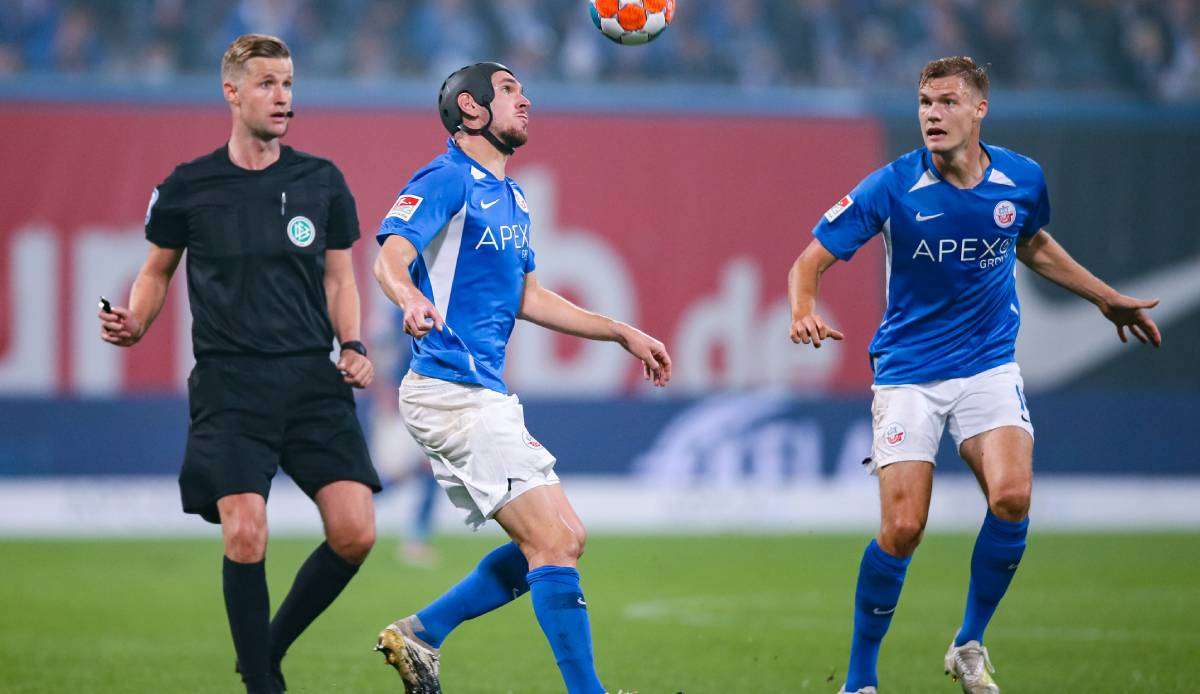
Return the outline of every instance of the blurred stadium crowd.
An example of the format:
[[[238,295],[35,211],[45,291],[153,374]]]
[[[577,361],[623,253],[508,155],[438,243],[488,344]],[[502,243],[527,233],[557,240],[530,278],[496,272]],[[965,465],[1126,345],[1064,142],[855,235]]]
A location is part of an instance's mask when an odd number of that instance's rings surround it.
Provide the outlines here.
[[[428,75],[437,78],[464,64],[494,57],[514,67],[523,78],[579,82],[672,80],[746,85],[906,87],[929,57],[965,53],[990,64],[993,83],[1008,88],[1118,91],[1164,101],[1200,101],[1200,0],[679,0],[675,22],[666,36],[645,49],[614,50],[589,22],[586,0],[26,0],[0,2],[0,75],[51,73],[83,74],[106,79],[164,82],[179,74],[213,75],[223,49],[235,35],[253,30],[285,37],[299,58],[299,75],[374,80]]]

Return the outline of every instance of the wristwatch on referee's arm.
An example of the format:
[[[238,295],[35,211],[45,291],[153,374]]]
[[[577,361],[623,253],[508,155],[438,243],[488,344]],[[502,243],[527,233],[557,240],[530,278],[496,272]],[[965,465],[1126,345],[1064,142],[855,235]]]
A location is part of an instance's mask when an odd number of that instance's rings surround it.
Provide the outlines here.
[[[350,350],[358,353],[365,357],[368,355],[367,349],[361,341],[356,340],[352,340],[340,343],[340,351]]]

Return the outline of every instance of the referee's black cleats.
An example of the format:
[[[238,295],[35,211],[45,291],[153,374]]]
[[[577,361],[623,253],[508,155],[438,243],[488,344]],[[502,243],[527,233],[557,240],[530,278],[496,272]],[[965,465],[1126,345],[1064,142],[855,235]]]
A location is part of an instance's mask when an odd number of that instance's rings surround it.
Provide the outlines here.
[[[442,694],[439,678],[440,660],[440,652],[417,637],[412,624],[417,617],[411,616],[395,622],[387,627],[380,633],[375,650],[383,653],[387,663],[395,668],[403,681],[406,694]]]
[[[261,685],[255,685],[259,689],[252,689],[247,681],[248,692],[261,690],[273,694],[284,694],[287,690],[286,683],[283,676],[280,662],[273,662],[271,665],[271,674],[268,676],[269,682]],[[240,675],[242,674],[239,663],[235,661],[235,672]]]

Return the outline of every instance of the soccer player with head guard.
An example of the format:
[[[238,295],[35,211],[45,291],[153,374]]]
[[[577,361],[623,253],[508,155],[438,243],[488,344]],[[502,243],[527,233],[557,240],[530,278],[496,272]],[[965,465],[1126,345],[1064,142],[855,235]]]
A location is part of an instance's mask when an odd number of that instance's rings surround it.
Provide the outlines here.
[[[589,624],[577,566],[586,533],[552,470],[556,459],[526,431],[521,405],[502,380],[506,344],[517,317],[563,333],[591,339],[615,341],[643,362],[644,376],[658,386],[667,385],[672,365],[663,343],[624,323],[581,309],[538,283],[531,239],[529,208],[520,186],[504,174],[508,159],[527,139],[530,102],[512,71],[498,63],[480,63],[457,70],[444,82],[439,95],[440,116],[450,135],[446,152],[415,173],[382,223],[377,237],[382,248],[374,269],[385,295],[404,311],[404,330],[414,338],[412,366],[399,391],[399,407],[407,428],[428,455],[438,481],[474,527],[493,517],[514,541],[491,551],[462,582],[424,609],[385,628],[377,646],[400,673],[407,693],[439,693],[439,647],[458,624],[500,607],[527,591],[570,694],[604,692],[594,668]]]
[[[102,340],[125,347],[138,343],[161,310],[171,278],[185,251],[196,365],[188,381],[191,421],[180,481],[184,510],[221,525],[225,551],[222,583],[240,674],[249,693],[273,693],[285,690],[280,663],[292,641],[341,593],[375,542],[372,492],[381,489],[356,416],[352,387],[366,387],[374,374],[360,338],[360,308],[349,249],[360,234],[355,204],[340,171],[331,162],[280,145],[291,117],[293,70],[289,49],[279,38],[246,34],[232,42],[221,61],[224,93],[233,117],[229,144],[178,168],[154,190],[145,223],[151,252],[133,285],[129,306],[100,311]],[[286,599],[270,622],[264,559],[267,540],[266,501],[274,474],[280,465],[319,506],[327,538],[303,564]],[[335,334],[341,346],[337,365],[328,358]]]
[[[925,528],[931,496],[935,455],[945,426],[987,497],[988,510],[973,551],[965,617],[945,656],[944,667],[971,694],[997,691],[982,634],[1019,565],[1025,546],[1032,481],[1033,430],[1014,353],[1020,315],[1014,275],[1016,261],[1095,304],[1126,342],[1126,330],[1143,343],[1161,344],[1159,329],[1145,311],[1158,304],[1122,295],[1080,266],[1044,229],[1051,216],[1046,184],[1039,164],[1008,149],[980,142],[980,126],[989,109],[986,71],[966,56],[928,62],[919,79],[919,119],[925,145],[871,174],[826,213],[788,276],[793,341],[820,347],[822,340],[844,337],[814,312],[819,278],[836,260],[846,261],[876,233],[884,235],[888,307],[869,349],[874,375],[872,470],[880,478],[881,530],[862,555],[855,600],[854,634],[844,692],[875,693],[877,654],[899,600],[907,567]]]

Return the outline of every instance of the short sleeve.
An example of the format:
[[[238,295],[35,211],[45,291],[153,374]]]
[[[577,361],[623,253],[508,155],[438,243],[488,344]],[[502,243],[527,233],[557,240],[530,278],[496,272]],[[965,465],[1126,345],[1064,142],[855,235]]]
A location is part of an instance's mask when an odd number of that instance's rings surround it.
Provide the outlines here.
[[[188,229],[184,187],[174,173],[156,187],[152,192],[145,216],[145,238],[158,247],[178,249],[187,247]]]
[[[886,169],[880,169],[870,175],[826,212],[813,230],[813,234],[829,252],[842,261],[849,261],[857,250],[881,230],[884,221],[888,216],[888,193],[886,185]]]
[[[332,165],[331,183],[333,189],[330,201],[326,248],[331,249],[349,249],[360,236],[360,230],[356,205],[354,198],[347,185],[343,175],[337,167]]]
[[[451,218],[462,209],[466,201],[467,185],[462,171],[455,166],[438,166],[421,171],[407,184],[381,223],[376,238],[381,246],[389,235],[398,235],[410,241],[419,253],[433,240]]]
[[[524,261],[524,273],[528,274],[536,270],[535,252],[531,245],[527,245],[524,250],[527,251]]]
[[[1039,167],[1037,171],[1037,189],[1035,206],[1027,218],[1025,224],[1019,232],[1019,238],[1029,238],[1035,235],[1043,228],[1049,224],[1050,218],[1050,204],[1047,186],[1044,175]]]

